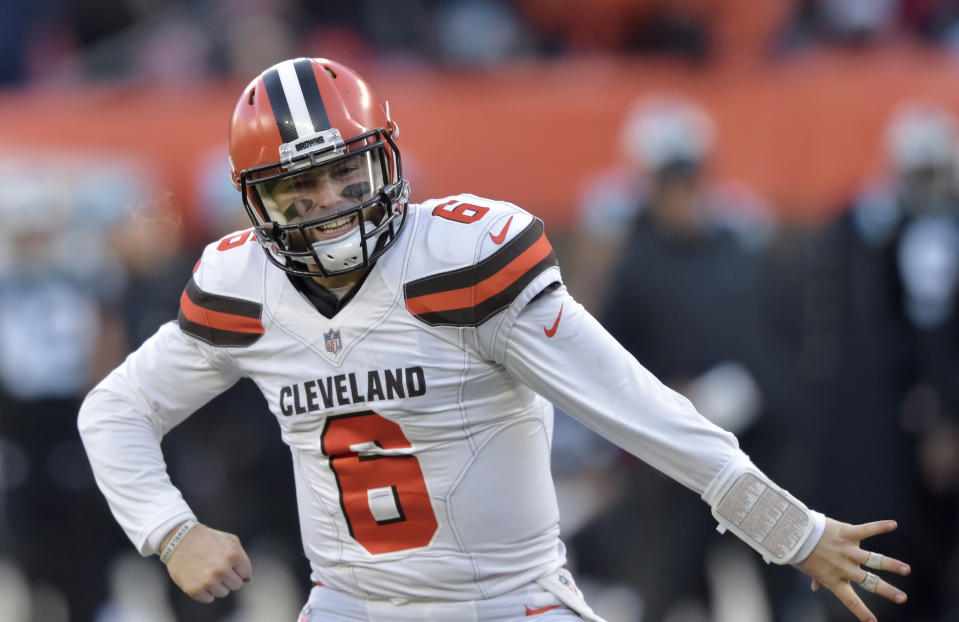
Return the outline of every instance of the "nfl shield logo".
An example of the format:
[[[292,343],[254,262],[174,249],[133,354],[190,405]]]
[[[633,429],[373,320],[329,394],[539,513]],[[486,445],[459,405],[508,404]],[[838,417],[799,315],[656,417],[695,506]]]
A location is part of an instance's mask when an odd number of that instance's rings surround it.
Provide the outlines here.
[[[341,348],[341,344],[340,331],[331,329],[328,332],[324,333],[325,344],[327,351],[333,354],[337,354]]]

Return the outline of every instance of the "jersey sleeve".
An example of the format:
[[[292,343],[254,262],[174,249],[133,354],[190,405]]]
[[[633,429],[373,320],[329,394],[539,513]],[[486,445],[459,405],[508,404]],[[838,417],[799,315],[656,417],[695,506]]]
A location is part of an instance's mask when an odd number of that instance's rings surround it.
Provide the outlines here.
[[[527,305],[514,323],[507,340],[504,366],[523,383],[594,431],[700,495],[712,507],[716,506],[725,490],[744,473],[755,473],[765,477],[740,448],[734,435],[710,422],[698,412],[690,401],[663,384],[627,351],[562,287],[549,292]],[[796,561],[804,559],[822,536],[824,516],[813,512],[813,526],[802,543],[797,543]]]
[[[701,494],[730,459],[748,460],[739,448],[735,436],[711,423],[699,414],[690,401],[661,382],[616,341],[563,287],[541,297],[525,308],[509,335],[505,361],[506,368],[527,385],[588,427],[688,487]]]
[[[240,377],[239,370],[213,358],[209,348],[183,332],[174,322],[163,326],[122,364],[105,377],[84,399],[78,417],[78,428],[98,485],[107,500],[113,515],[142,555],[152,554],[170,529],[183,520],[195,517],[167,473],[160,446],[162,436],[208,401],[234,384]]]
[[[414,317],[431,326],[447,326],[471,329],[479,349],[490,360],[502,362],[508,330],[522,308],[543,291],[562,282],[555,253],[546,235],[543,221],[514,205],[469,195],[459,196],[424,206],[423,217],[427,220],[421,229],[422,244],[416,248],[411,273],[415,276],[404,284],[403,292],[406,308]]]
[[[263,256],[250,230],[235,233],[207,246],[180,298],[178,321],[181,330],[191,337],[216,348],[237,348],[252,345],[265,334],[259,277],[263,261]]]

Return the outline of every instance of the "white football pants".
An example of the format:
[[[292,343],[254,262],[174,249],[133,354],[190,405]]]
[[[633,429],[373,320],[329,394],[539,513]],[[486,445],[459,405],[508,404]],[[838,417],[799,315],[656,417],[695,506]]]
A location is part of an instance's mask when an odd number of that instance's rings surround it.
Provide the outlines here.
[[[544,581],[536,582],[513,591],[490,599],[457,602],[443,601],[420,601],[396,605],[388,601],[369,601],[318,585],[312,589],[307,603],[302,609],[298,622],[528,622],[581,622],[585,619],[591,622],[604,622],[586,606],[567,571],[560,570],[556,573],[559,580],[548,584]],[[561,595],[563,600],[580,610],[581,615],[560,601]],[[550,590],[560,591],[553,585],[570,592],[557,595]]]

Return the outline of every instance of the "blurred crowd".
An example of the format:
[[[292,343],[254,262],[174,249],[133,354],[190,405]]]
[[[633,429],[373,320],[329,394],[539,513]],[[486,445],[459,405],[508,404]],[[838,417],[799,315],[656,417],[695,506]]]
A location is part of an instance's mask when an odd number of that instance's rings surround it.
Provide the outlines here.
[[[947,49],[959,49],[959,7],[949,0],[738,0],[729,3],[704,0],[349,0],[322,2],[288,0],[6,0],[0,28],[0,85],[126,79],[185,84],[215,76],[250,76],[263,68],[262,59],[332,55],[352,66],[363,67],[371,63],[443,65],[457,67],[488,67],[504,62],[579,55],[668,55],[701,64],[745,57],[767,58],[800,53],[823,46],[864,47],[906,40]]]
[[[868,603],[880,619],[946,621],[959,617],[957,492],[959,488],[959,123],[955,113],[934,101],[903,101],[888,120],[884,138],[884,172],[866,181],[832,221],[813,228],[778,221],[760,196],[707,175],[715,137],[708,113],[687,97],[667,92],[645,97],[628,111],[621,130],[624,166],[598,175],[584,190],[577,229],[566,254],[564,272],[570,288],[647,368],[693,401],[706,417],[737,434],[745,451],[781,484],[815,507],[854,523],[894,515],[901,528],[881,543],[892,556],[912,561],[914,576],[898,582],[911,596],[901,609],[873,599]],[[765,568],[749,552],[715,533],[700,501],[640,462],[606,448],[607,458],[590,478],[615,484],[615,491],[600,498],[590,519],[576,526],[571,546],[580,572],[605,584],[632,588],[647,620],[731,620],[837,621],[849,618],[836,599],[812,598],[802,575]],[[553,452],[556,465],[601,451],[589,434],[567,423],[557,430],[563,452]]]
[[[895,611],[868,598],[879,619],[936,622],[959,619],[959,308],[959,116],[936,101],[903,101],[885,125],[881,173],[863,183],[832,221],[814,226],[781,221],[759,193],[710,175],[710,158],[719,139],[707,110],[682,93],[646,96],[625,111],[618,146],[622,165],[596,174],[582,189],[575,226],[553,236],[569,289],[655,374],[691,398],[704,415],[736,433],[756,463],[812,507],[850,522],[895,517],[901,528],[876,547],[913,564],[913,577],[898,582],[912,598]],[[257,579],[232,598],[206,607],[176,591],[158,561],[136,556],[96,489],[74,426],[78,404],[90,386],[177,312],[179,296],[201,251],[196,239],[211,240],[248,225],[222,157],[213,158],[194,189],[202,234],[185,237],[175,198],[161,191],[153,172],[122,156],[7,152],[0,147],[0,346],[0,621],[226,621],[293,620],[308,591],[308,568],[300,549],[288,452],[255,386],[241,382],[163,440],[171,476],[204,521],[245,538]],[[282,57],[326,54],[350,64],[390,63],[480,67],[574,54],[668,54],[696,63],[720,62],[748,51],[768,58],[835,46],[860,47],[906,39],[959,52],[959,6],[945,0],[741,0],[724,4],[699,0],[356,0],[352,2],[264,1],[18,0],[5,3],[0,28],[0,85],[11,88],[58,82],[140,79],[179,83],[253,74]],[[827,622],[850,619],[834,598],[813,593],[797,572],[764,565],[748,547],[715,533],[707,507],[694,496],[560,414],[554,439],[554,469],[571,564],[596,610],[611,622]]]

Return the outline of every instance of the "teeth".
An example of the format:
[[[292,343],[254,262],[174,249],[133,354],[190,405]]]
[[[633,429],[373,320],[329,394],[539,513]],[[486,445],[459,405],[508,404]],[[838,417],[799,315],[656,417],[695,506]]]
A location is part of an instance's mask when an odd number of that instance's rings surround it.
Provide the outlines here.
[[[352,223],[354,216],[351,215],[325,224],[319,227],[319,230],[324,233],[334,232],[348,228]]]

